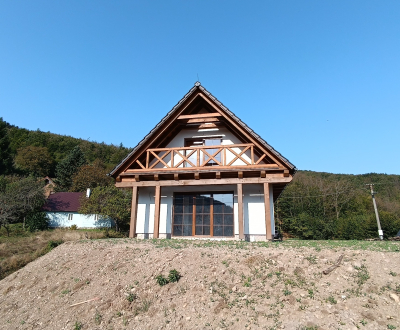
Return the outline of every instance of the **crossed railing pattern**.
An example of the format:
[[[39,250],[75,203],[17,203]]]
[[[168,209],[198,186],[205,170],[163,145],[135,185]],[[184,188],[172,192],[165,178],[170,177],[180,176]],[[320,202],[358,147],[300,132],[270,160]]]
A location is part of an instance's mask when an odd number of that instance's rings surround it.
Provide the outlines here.
[[[199,168],[207,166],[236,166],[235,163],[242,161],[241,165],[258,165],[267,156],[264,154],[259,157],[254,154],[254,144],[232,144],[230,145],[206,146],[198,146],[170,148],[155,148],[147,150],[146,160],[145,164],[137,160],[137,164],[143,169],[154,169],[158,164],[162,164],[166,168],[173,168],[188,167]]]

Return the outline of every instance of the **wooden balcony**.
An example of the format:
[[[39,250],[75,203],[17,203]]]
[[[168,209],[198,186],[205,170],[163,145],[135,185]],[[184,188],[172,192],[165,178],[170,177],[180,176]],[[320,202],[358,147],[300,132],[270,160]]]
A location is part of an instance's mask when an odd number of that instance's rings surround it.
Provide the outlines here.
[[[260,154],[256,153],[254,144],[249,143],[247,144],[233,144],[229,145],[180,147],[172,148],[157,148],[147,149],[145,161],[136,160],[137,168],[128,170],[125,172],[159,172],[175,170],[182,171],[220,170],[221,169],[230,170],[235,170],[239,168],[253,169],[272,168],[280,168],[279,164],[269,164],[265,154]]]

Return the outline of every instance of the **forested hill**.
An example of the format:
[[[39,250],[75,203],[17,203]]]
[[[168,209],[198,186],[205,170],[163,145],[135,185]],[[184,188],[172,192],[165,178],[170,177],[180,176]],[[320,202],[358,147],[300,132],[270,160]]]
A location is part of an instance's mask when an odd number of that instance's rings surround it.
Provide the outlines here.
[[[354,239],[373,238],[377,237],[377,227],[370,189],[366,184],[374,183],[374,190],[382,227],[385,237],[395,236],[400,229],[400,175],[375,174],[351,175],[323,173],[308,171],[298,171],[295,176],[293,181],[283,192],[275,205],[277,223],[281,230],[296,237],[308,239]]]
[[[30,153],[35,153],[42,158],[42,170],[38,174],[46,176],[55,177],[55,170],[58,163],[67,157],[74,147],[79,146],[89,163],[99,160],[107,169],[111,169],[116,165],[128,154],[131,149],[121,146],[108,145],[104,143],[98,143],[63,135],[59,135],[48,132],[43,132],[39,130],[32,131],[9,124],[0,117],[0,175],[15,174],[24,175],[31,174],[32,170],[25,165]]]

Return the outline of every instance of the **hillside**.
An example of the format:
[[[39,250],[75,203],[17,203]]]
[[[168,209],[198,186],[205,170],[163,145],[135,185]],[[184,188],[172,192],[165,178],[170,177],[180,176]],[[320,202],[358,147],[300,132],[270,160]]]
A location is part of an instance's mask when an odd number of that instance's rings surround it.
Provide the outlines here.
[[[121,144],[120,146],[108,145],[104,143],[99,143],[71,137],[38,130],[34,131],[29,130],[12,125],[0,119],[0,175],[5,174],[30,174],[15,167],[15,159],[19,150],[31,146],[46,148],[51,159],[51,166],[48,175],[53,178],[56,165],[69,154],[74,147],[79,146],[84,153],[89,162],[93,162],[97,159],[102,161],[108,168],[112,168],[116,165],[128,154],[131,149],[125,147]]]
[[[303,242],[263,243],[160,240],[156,241],[139,241],[131,239],[114,239],[106,241],[83,240],[65,243],[0,282],[0,329],[225,329],[287,329],[291,330],[366,329],[400,329],[399,303],[400,283],[399,242]],[[178,282],[159,286],[154,278],[161,274],[165,276],[174,268],[183,276]],[[327,275],[321,273],[336,262],[342,254],[343,260],[340,266]],[[95,298],[89,302],[71,306]]]

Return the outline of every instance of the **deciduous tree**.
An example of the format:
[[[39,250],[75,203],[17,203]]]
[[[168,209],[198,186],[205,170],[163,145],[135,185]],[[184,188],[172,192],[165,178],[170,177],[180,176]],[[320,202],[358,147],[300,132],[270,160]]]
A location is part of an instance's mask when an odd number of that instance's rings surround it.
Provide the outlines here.
[[[15,158],[14,161],[16,167],[31,174],[35,176],[39,176],[43,177],[49,175],[53,161],[46,147],[27,146],[19,149]]]

